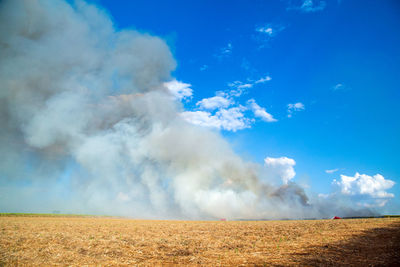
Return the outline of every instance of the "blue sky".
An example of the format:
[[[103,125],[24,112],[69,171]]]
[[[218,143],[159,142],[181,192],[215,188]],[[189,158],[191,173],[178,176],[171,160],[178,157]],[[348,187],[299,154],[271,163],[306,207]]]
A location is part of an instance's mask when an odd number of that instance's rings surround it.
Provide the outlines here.
[[[328,217],[400,213],[400,166],[398,158],[400,129],[398,105],[400,98],[400,4],[396,1],[305,0],[247,1],[155,1],[67,0],[15,1],[0,1],[0,52],[3,56],[0,66],[0,116],[2,122],[0,136],[0,210],[10,212],[49,212],[56,210],[67,213],[106,214],[141,218],[232,219]]]
[[[221,129],[222,134],[233,144],[235,150],[247,159],[262,163],[266,156],[293,158],[296,162],[296,182],[308,185],[313,192],[326,194],[331,192],[333,179],[340,179],[340,174],[352,176],[357,172],[371,176],[378,174],[397,183],[389,191],[396,195],[392,202],[396,202],[399,195],[400,169],[398,153],[400,146],[400,129],[398,105],[400,98],[400,5],[398,1],[352,1],[348,0],[304,1],[133,1],[124,2],[101,0],[96,2],[111,15],[117,28],[130,28],[162,37],[170,46],[178,65],[173,75],[178,81],[190,84],[194,94],[183,102],[187,111],[199,111],[197,103],[203,99],[215,96],[217,91],[228,92],[234,87],[228,85],[238,81],[242,84],[253,84],[240,96],[234,98],[235,105],[246,106],[249,99],[253,99],[278,121],[268,122],[254,116],[248,128],[232,131]],[[301,103],[299,108],[288,111],[288,104]],[[270,77],[269,81],[255,83],[258,79]],[[339,169],[332,174],[325,171]],[[245,116],[250,116],[247,110]]]

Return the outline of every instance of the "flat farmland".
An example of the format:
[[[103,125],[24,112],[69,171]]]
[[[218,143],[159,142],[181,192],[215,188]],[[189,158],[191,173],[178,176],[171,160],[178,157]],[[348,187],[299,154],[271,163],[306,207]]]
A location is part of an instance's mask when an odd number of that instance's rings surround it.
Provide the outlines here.
[[[277,221],[168,221],[136,220],[115,218],[67,217],[58,216],[50,217],[0,216],[0,266],[29,265],[135,265],[143,266],[162,265],[185,265],[234,266],[242,265],[271,266],[299,265],[303,266],[336,265],[400,265],[400,218],[333,220]]]

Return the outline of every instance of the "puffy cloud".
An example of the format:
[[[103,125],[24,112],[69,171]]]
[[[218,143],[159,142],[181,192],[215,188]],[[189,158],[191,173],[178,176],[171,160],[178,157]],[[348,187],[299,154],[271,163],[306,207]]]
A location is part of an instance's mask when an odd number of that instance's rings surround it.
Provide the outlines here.
[[[301,111],[305,109],[305,107],[303,103],[299,102],[292,104],[288,104],[288,116],[289,118],[292,117],[292,114],[297,111]]]
[[[220,109],[213,116],[210,112],[200,111],[190,111],[182,112],[181,115],[185,120],[193,124],[208,127],[227,130],[228,131],[235,131],[251,127],[251,119],[245,117],[243,112],[246,110],[245,107],[240,106],[227,109]]]
[[[272,36],[273,32],[274,32],[272,28],[270,27],[260,27],[255,30],[258,32],[265,33],[269,35],[270,36]]]
[[[272,171],[279,175],[282,180],[284,184],[287,184],[290,180],[294,178],[296,174],[293,167],[296,163],[295,160],[290,158],[284,157],[276,158],[268,157],[264,159],[266,165],[271,168]]]
[[[189,87],[191,87],[191,84],[181,82],[174,79],[174,80],[167,82],[164,83],[164,85],[169,91],[173,96],[180,100],[186,99],[192,97],[193,93],[193,90]]]
[[[237,81],[227,84],[235,89],[225,92],[216,92],[215,96],[208,98],[204,98],[196,103],[198,110],[185,111],[181,113],[181,117],[192,124],[230,131],[235,131],[247,128],[250,128],[255,119],[250,117],[246,117],[248,109],[252,111],[254,116],[260,118],[264,121],[269,122],[278,121],[263,108],[258,105],[254,99],[247,100],[247,106],[243,106],[239,104],[232,107],[235,102],[234,98],[240,97],[244,93],[246,89],[253,87],[254,84],[263,83],[272,79],[268,75],[253,82],[244,83]]]
[[[253,112],[255,117],[261,118],[263,120],[267,122],[273,122],[277,121],[273,116],[266,111],[265,108],[260,107],[255,101],[254,99],[251,99],[247,101],[247,102]]]
[[[235,87],[232,90],[223,92],[223,91],[216,92],[215,96],[209,98],[205,98],[197,102],[196,105],[199,108],[189,111],[181,112],[181,117],[192,124],[230,131],[235,131],[247,128],[250,128],[255,119],[245,115],[249,115],[247,111],[252,110],[254,117],[261,118],[263,121],[270,122],[278,121],[263,108],[256,103],[254,99],[247,100],[247,106],[243,106],[239,104],[232,106],[235,103],[234,98],[240,97],[247,88],[251,88],[254,84],[267,82],[271,79],[268,75],[252,83],[244,83],[237,81],[227,84],[231,87]]]
[[[358,172],[353,176],[341,175],[341,181],[334,180],[333,183],[337,185],[341,188],[341,193],[347,195],[367,195],[373,198],[393,198],[394,194],[384,191],[392,188],[395,184],[395,182],[391,180],[385,179],[382,175],[378,174],[371,176],[364,174],[359,174]]]
[[[304,104],[303,104],[299,102],[298,103],[292,104],[288,104],[288,109],[290,110],[294,110],[298,111],[299,110],[304,110],[305,108],[304,109]]]
[[[359,216],[366,216],[377,215],[376,213],[377,209],[384,207],[393,196],[395,195],[386,191],[394,186],[395,182],[384,178],[382,175],[378,174],[371,176],[357,173],[353,176],[340,175],[341,179],[338,182],[335,178],[331,184],[337,186],[332,193],[326,194],[318,194],[320,201],[324,201],[328,206],[332,206],[332,203],[338,204],[337,208],[344,204],[343,208],[348,210],[345,214],[345,216],[356,216],[355,213]],[[338,169],[328,170],[326,171],[332,171],[331,173],[338,171]],[[339,209],[338,212],[342,212]]]
[[[285,27],[281,25],[277,25],[267,24],[267,25],[259,27],[256,27],[256,32],[267,35],[267,36],[271,38],[272,37],[276,36],[277,34],[285,29]]]
[[[228,109],[222,109],[217,112],[216,115],[220,120],[221,122],[221,127],[227,130],[235,131],[241,129],[250,128],[250,124],[251,120],[245,117],[243,113],[246,109],[246,108],[242,106],[237,106],[239,107],[235,107]]]
[[[197,102],[196,105],[203,109],[212,110],[220,108],[225,108],[231,105],[232,104],[232,100],[220,95],[215,96],[210,98],[205,98],[200,101]]]
[[[216,128],[220,129],[221,128],[221,124],[220,124],[218,119],[213,116],[210,112],[202,111],[186,111],[181,113],[181,116],[187,121],[193,124],[208,127]]]

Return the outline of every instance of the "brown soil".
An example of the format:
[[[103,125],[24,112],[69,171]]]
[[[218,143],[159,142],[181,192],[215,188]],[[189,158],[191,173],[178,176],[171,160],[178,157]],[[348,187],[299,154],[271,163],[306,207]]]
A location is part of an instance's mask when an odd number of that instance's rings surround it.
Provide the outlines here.
[[[137,265],[141,266],[158,265],[186,265],[233,266],[243,265],[272,266],[300,265],[305,266],[349,265],[360,266],[391,266],[400,265],[400,218],[339,220],[289,221],[152,221],[106,218],[40,217],[6,217],[0,217],[0,266],[19,265]]]

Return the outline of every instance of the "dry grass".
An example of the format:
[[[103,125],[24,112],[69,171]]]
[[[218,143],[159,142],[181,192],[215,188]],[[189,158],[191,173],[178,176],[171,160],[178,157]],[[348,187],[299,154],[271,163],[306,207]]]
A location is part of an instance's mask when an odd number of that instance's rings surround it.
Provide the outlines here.
[[[52,217],[12,217],[2,216],[0,220],[0,265],[93,265],[200,265],[222,266],[255,265],[259,266],[282,265],[357,265],[361,266],[374,265],[387,265],[400,264],[400,218],[341,220],[292,221],[230,221],[226,222],[212,221],[152,221],[106,218]]]

